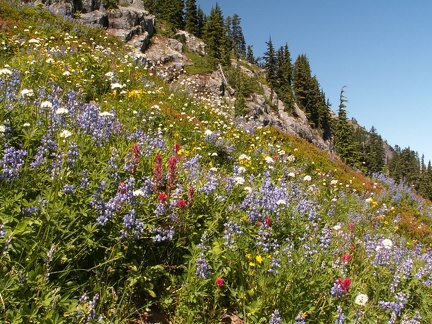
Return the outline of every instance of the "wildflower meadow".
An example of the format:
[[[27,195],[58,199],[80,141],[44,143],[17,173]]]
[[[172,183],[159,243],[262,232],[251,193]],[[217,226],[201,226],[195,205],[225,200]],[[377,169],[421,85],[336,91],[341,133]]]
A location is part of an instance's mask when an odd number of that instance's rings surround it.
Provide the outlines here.
[[[382,174],[366,176],[347,167],[337,158],[277,129],[260,125],[248,117],[233,117],[233,108],[217,98],[187,95],[182,89],[194,86],[180,82],[169,84],[155,66],[149,66],[119,40],[107,35],[103,29],[85,27],[72,20],[53,15],[44,9],[10,0],[0,2],[0,161],[0,320],[5,323],[150,323],[157,313],[167,323],[220,323],[233,313],[247,323],[432,323],[432,206],[403,183],[396,183]]]

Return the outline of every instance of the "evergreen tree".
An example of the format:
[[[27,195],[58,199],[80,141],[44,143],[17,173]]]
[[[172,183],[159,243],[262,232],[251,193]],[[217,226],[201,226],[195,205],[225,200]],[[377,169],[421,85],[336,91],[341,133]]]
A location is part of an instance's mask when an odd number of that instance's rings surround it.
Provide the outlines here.
[[[364,144],[364,152],[363,157],[367,171],[373,173],[382,172],[383,170],[385,159],[385,152],[382,139],[380,135],[376,131],[375,127],[372,126],[370,130],[367,138]]]
[[[267,50],[264,54],[263,60],[265,61],[264,66],[266,70],[267,76],[266,74],[266,79],[270,86],[273,91],[278,86],[277,65],[277,60],[276,55],[271,38],[270,38],[268,42],[266,42],[267,46]]]
[[[182,29],[184,24],[183,20],[184,0],[172,0],[168,1],[162,0],[157,0],[157,10],[161,19],[165,20],[168,25],[168,27],[173,33],[178,29]]]
[[[297,58],[294,64],[293,73],[293,88],[295,95],[297,101],[303,110],[308,106],[308,100],[309,98],[308,93],[310,89],[312,82],[311,71],[308,59],[307,59],[306,55],[302,54],[297,57]]]
[[[248,45],[247,48],[246,59],[249,63],[254,64],[256,64],[256,60],[254,56],[253,50],[253,46],[252,45]]]
[[[217,2],[215,7],[211,9],[210,14],[204,27],[203,37],[206,44],[207,55],[212,59],[214,64],[221,63],[225,65],[229,65],[230,61],[231,42],[230,38],[226,35],[226,27],[224,21],[223,14]]]
[[[157,12],[157,4],[158,0],[143,0],[143,3],[145,10],[149,11],[152,14],[156,14]]]
[[[340,103],[338,111],[338,116],[334,132],[334,142],[337,154],[344,162],[350,165],[354,166],[358,160],[356,156],[356,152],[353,139],[353,129],[352,125],[348,122],[347,118],[346,107],[345,103],[347,101],[344,95],[344,87],[342,87],[340,95]]]
[[[292,67],[291,56],[288,48],[288,44],[285,44],[285,46],[279,48],[277,52],[277,71],[278,83],[281,85],[287,85],[291,87],[292,79]]]
[[[279,98],[290,111],[292,111],[294,104],[294,99],[293,92],[291,87],[292,77],[292,70],[290,53],[288,49],[287,43],[284,47],[280,47],[276,54],[277,60],[277,68],[276,72],[277,80],[276,82],[277,86],[275,90]]]
[[[416,190],[419,188],[420,170],[420,164],[418,154],[410,149],[409,147],[401,150],[396,146],[395,152],[393,157],[389,164],[389,173],[391,177],[398,181],[401,181],[409,185],[413,186]]]
[[[227,33],[231,40],[233,53],[236,58],[244,58],[246,55],[246,45],[242,29],[240,25],[241,19],[236,13],[233,17],[227,17],[226,23],[227,29]]]
[[[198,29],[199,29],[198,18],[198,10],[196,4],[196,0],[186,0],[185,21],[185,30],[193,35],[197,36],[199,32]]]
[[[198,5],[197,16],[197,32],[196,36],[200,38],[202,38],[205,24],[206,24],[207,18],[203,10]]]

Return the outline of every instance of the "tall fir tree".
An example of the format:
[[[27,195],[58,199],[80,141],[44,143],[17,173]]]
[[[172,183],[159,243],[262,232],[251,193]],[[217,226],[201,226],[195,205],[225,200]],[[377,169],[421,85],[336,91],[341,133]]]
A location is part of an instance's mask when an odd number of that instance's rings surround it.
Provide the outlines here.
[[[300,54],[297,58],[294,64],[293,71],[293,88],[296,99],[300,106],[304,111],[307,106],[309,97],[308,94],[312,83],[311,70],[310,66],[309,61],[305,54]]]
[[[224,65],[229,65],[230,61],[231,41],[227,34],[226,28],[222,12],[217,2],[214,8],[212,8],[210,14],[204,27],[203,37],[206,44],[206,48],[207,54],[213,62],[215,64],[220,63]]]
[[[157,14],[157,4],[158,0],[143,0],[143,3],[145,10],[149,11],[152,14]]]
[[[196,0],[186,0],[185,16],[184,21],[184,26],[185,30],[193,35],[197,36],[199,32],[198,29],[199,29],[198,20],[198,8],[197,10]]]
[[[178,29],[182,29],[184,25],[183,17],[184,15],[184,0],[172,0],[166,1],[162,0],[158,0],[157,5],[157,9],[159,13],[160,18],[166,21],[171,32],[175,32]]]
[[[236,13],[231,17],[227,17],[226,22],[227,29],[227,33],[231,40],[233,53],[236,58],[245,58],[246,54],[246,44],[242,29],[240,25],[241,19]]]
[[[197,15],[197,29],[198,29],[196,37],[202,38],[203,36],[204,31],[204,27],[207,21],[207,17],[204,12],[200,6],[198,6]]]
[[[253,50],[253,46],[251,45],[247,45],[247,49],[246,58],[247,61],[252,64],[256,64],[256,60],[254,56]]]
[[[292,77],[292,66],[290,54],[287,43],[285,46],[279,48],[276,55],[277,60],[277,64],[276,73],[277,79],[276,83],[277,85],[276,89],[275,89],[279,99],[281,100],[288,109],[288,111],[292,111],[294,106],[294,101],[293,92],[291,87]]]
[[[381,137],[377,132],[373,125],[370,130],[366,140],[364,143],[363,158],[367,171],[371,173],[375,173],[382,172],[384,167],[385,161],[385,152],[383,144],[383,141]]]
[[[334,132],[334,142],[336,150],[337,155],[346,163],[352,166],[354,166],[358,160],[356,156],[356,152],[353,137],[353,128],[347,119],[346,106],[345,104],[347,101],[344,95],[344,91],[345,87],[342,87],[340,95],[340,102],[338,112],[338,116],[335,127]]]
[[[278,85],[277,64],[277,59],[276,54],[271,37],[270,37],[268,42],[266,42],[267,47],[267,51],[265,52],[263,57],[265,70],[266,70],[266,79],[271,89],[274,90]]]

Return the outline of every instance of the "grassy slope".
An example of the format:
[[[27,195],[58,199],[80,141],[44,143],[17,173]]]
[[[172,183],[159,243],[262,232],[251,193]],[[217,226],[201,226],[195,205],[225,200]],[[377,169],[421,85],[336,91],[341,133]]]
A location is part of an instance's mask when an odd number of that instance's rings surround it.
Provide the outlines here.
[[[371,180],[302,140],[271,128],[262,128],[248,120],[233,120],[225,113],[229,108],[187,97],[180,91],[173,93],[159,77],[133,60],[119,42],[100,30],[87,28],[40,10],[3,1],[0,5],[2,51],[0,57],[0,113],[2,164],[0,204],[1,246],[3,253],[0,259],[0,318],[7,322],[83,322],[95,320],[100,316],[107,322],[133,322],[143,318],[144,312],[164,312],[174,323],[218,322],[225,312],[236,312],[248,322],[278,322],[276,309],[285,323],[291,323],[302,312],[311,323],[331,323],[342,311],[350,321],[359,316],[365,321],[388,321],[395,306],[403,306],[397,317],[411,319],[420,313],[425,323],[432,320],[430,281],[431,208],[429,204],[406,188],[384,178]],[[338,278],[349,278],[353,284],[339,297],[332,296],[331,290]],[[358,293],[368,294],[369,300],[365,307],[354,303]],[[390,239],[394,245],[387,250],[382,239]],[[32,89],[32,96],[21,91]],[[158,170],[157,155],[162,159]]]

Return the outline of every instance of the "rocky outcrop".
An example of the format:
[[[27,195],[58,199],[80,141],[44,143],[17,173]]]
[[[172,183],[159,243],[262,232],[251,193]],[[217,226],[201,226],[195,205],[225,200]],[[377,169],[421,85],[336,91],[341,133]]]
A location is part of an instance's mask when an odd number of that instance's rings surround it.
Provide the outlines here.
[[[104,28],[108,28],[109,25],[108,16],[106,12],[96,10],[90,12],[81,14],[80,20],[85,24],[90,25],[100,26]]]
[[[108,27],[107,31],[111,34],[120,38],[127,42],[132,40],[133,37],[138,36],[134,41],[134,46],[138,47],[143,51],[147,50],[150,40],[154,33],[155,17],[148,14],[148,12],[138,7],[121,7],[107,11],[108,17]]]
[[[174,37],[174,38],[179,40],[180,41],[191,51],[203,56],[205,55],[206,45],[202,40],[189,33],[185,31],[179,31]]]

